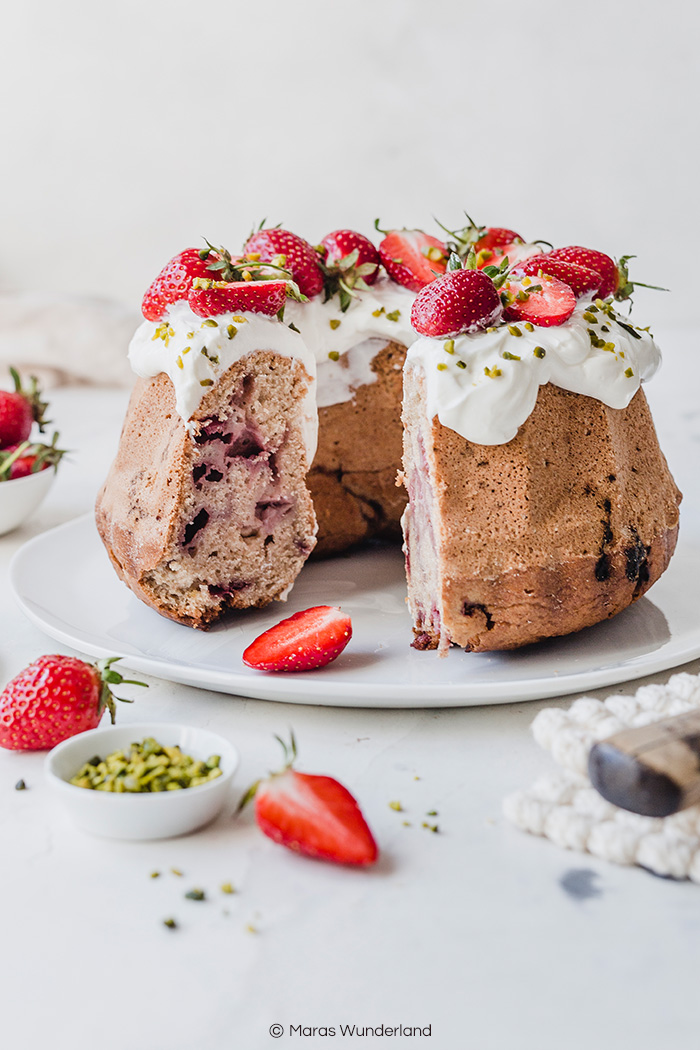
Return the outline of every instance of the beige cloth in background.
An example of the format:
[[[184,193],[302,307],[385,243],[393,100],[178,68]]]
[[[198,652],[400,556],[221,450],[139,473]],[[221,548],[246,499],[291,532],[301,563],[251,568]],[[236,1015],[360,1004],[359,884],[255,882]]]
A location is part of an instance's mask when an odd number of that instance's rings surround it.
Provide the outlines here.
[[[43,389],[75,383],[84,383],[108,386],[130,386],[134,378],[127,359],[129,341],[142,318],[138,313],[112,300],[39,291],[2,291],[0,295],[0,387],[11,388],[13,384],[7,368],[12,364],[23,376],[36,375]]]

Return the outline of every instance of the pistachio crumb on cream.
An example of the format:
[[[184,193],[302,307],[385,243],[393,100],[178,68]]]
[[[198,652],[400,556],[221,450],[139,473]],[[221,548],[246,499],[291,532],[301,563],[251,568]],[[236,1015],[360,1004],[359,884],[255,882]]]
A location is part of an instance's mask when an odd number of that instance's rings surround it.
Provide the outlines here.
[[[258,350],[271,350],[283,356],[296,358],[301,362],[311,379],[304,406],[304,438],[310,465],[315,454],[317,439],[317,420],[315,387],[316,361],[300,335],[276,319],[257,313],[217,315],[217,320],[212,325],[202,324],[184,300],[171,305],[165,322],[143,322],[136,331],[129,348],[129,358],[132,368],[141,377],[151,377],[165,372],[172,381],[176,399],[176,409],[192,433],[193,427],[191,420],[207,391],[235,362]]]
[[[441,423],[475,444],[493,445],[509,443],[534,409],[539,387],[549,382],[565,390],[592,397],[615,409],[626,408],[642,382],[652,377],[660,363],[660,353],[650,333],[618,318],[607,301],[580,301],[569,319],[562,325],[549,327],[505,325],[454,337],[454,355],[446,359],[443,340],[421,337],[409,347],[405,368],[421,368],[425,375],[428,417],[437,416]],[[608,329],[605,340],[594,332],[603,319]],[[513,338],[517,328],[517,345]]]

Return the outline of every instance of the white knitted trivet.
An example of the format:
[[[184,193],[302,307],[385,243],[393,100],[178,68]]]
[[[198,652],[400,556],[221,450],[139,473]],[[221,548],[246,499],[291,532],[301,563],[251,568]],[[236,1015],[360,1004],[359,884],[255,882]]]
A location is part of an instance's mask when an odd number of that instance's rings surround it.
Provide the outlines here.
[[[563,848],[587,852],[622,865],[637,864],[659,875],[690,879],[700,884],[700,805],[665,818],[649,818],[627,812],[607,802],[595,791],[587,777],[587,758],[592,744],[624,728],[641,726],[700,707],[700,677],[683,673],[672,676],[666,685],[642,686],[634,696],[611,695],[602,702],[588,696],[576,700],[569,709],[547,708],[539,712],[532,724],[532,732],[538,744],[550,753],[561,769],[538,780],[531,788],[511,794],[503,802],[504,815],[518,827],[533,834],[544,836]]]

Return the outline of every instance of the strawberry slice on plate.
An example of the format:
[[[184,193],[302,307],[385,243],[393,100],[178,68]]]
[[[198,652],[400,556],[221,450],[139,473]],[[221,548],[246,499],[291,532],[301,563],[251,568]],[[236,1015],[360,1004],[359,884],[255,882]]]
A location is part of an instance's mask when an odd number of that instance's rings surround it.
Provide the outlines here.
[[[545,274],[541,279],[530,276],[509,279],[503,284],[502,297],[504,305],[504,316],[506,320],[530,322],[541,327],[557,326],[563,324],[572,314],[577,302],[575,294],[569,285]]]
[[[281,771],[253,784],[239,804],[239,811],[255,796],[255,820],[265,835],[292,851],[314,858],[342,864],[365,866],[373,864],[379,855],[377,845],[355,799],[345,787],[332,777],[300,773],[292,768],[296,757],[296,744],[293,733],[289,747],[278,737],[285,751],[285,765]]]
[[[407,229],[387,231],[380,230],[377,219],[374,226],[386,235],[378,247],[379,256],[384,267],[391,279],[412,291],[419,291],[445,272],[449,254],[445,244],[440,240],[421,231]]]
[[[257,638],[244,651],[242,658],[246,665],[257,670],[283,672],[311,670],[325,666],[337,658],[347,645],[352,637],[351,619],[337,607],[319,606],[299,612],[275,625]]]

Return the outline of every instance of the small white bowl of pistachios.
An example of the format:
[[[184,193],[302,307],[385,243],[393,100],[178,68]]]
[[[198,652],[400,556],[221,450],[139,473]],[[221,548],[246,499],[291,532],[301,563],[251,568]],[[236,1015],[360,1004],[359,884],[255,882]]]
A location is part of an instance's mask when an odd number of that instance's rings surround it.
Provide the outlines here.
[[[232,778],[239,761],[238,752],[227,739],[210,731],[190,726],[167,723],[137,723],[90,730],[70,738],[53,749],[45,759],[45,774],[50,787],[66,808],[76,825],[86,832],[108,838],[138,840],[168,838],[189,833],[207,824],[217,816],[228,798]]]

